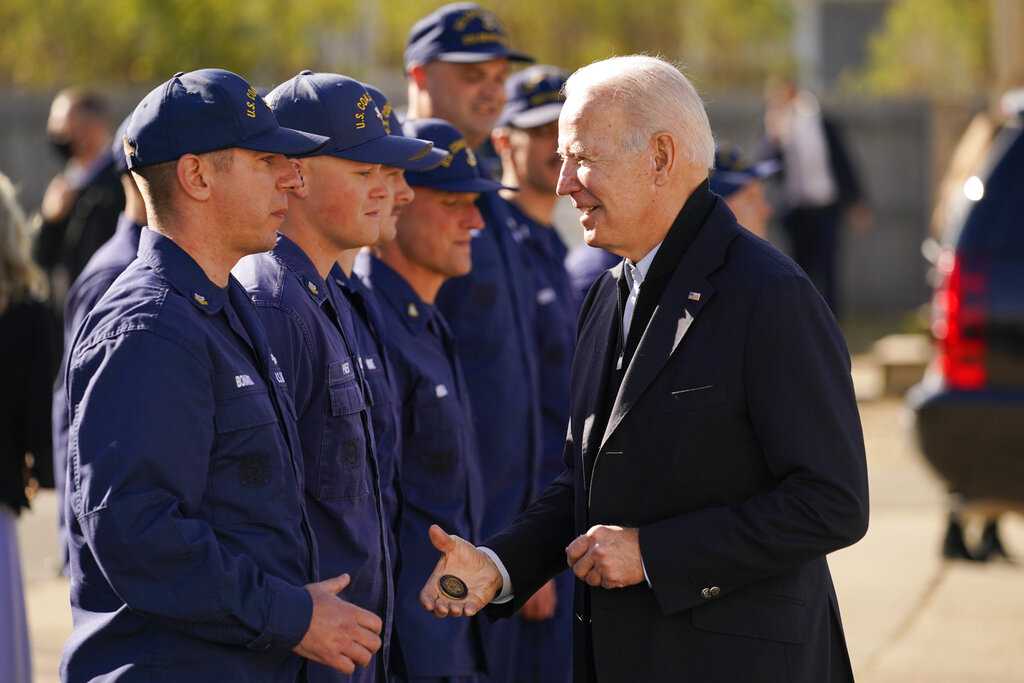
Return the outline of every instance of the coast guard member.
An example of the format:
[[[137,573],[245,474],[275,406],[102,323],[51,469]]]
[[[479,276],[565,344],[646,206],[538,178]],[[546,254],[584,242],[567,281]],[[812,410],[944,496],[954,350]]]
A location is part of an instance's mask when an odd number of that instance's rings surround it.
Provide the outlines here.
[[[496,192],[483,192],[477,203],[487,227],[474,235],[472,273],[449,280],[438,294],[436,305],[450,323],[466,375],[484,477],[485,509],[482,531],[486,537],[504,527],[537,495],[541,448],[539,396],[532,324],[534,293],[524,250],[509,226],[511,217],[506,204]],[[466,136],[464,143],[474,151],[488,138],[506,102],[505,86],[510,61],[533,61],[527,56],[509,49],[507,38],[494,14],[471,3],[456,3],[442,7],[413,26],[405,53],[409,90],[409,119],[436,117],[446,119]],[[510,680],[515,667],[518,620],[504,620],[485,624],[492,665],[490,675],[494,681]]]
[[[328,138],[327,144],[311,156],[296,161],[303,183],[290,201],[290,210],[272,251],[243,258],[234,271],[251,296],[294,397],[305,468],[306,502],[320,550],[320,570],[323,575],[345,572],[353,577],[344,598],[381,616],[383,623],[381,656],[352,679],[370,682],[385,681],[394,601],[394,587],[367,396],[360,367],[350,306],[331,294],[332,282],[327,276],[342,250],[376,242],[387,192],[380,163],[399,163],[430,148],[432,143],[386,134],[374,102],[360,82],[340,75],[304,71],[268,93],[267,102],[282,124]],[[340,675],[325,667],[310,665],[310,681],[340,680]]]
[[[534,345],[538,365],[542,424],[542,452],[538,486],[545,489],[565,468],[562,459],[569,416],[570,370],[575,341],[576,306],[564,262],[568,250],[551,223],[558,198],[555,192],[561,163],[557,154],[558,118],[564,99],[562,89],[569,74],[553,66],[532,66],[512,76],[508,82],[508,102],[492,136],[494,148],[500,154],[504,185],[519,188],[517,192],[501,191],[509,206],[511,232],[522,237],[534,283],[535,310]],[[571,681],[573,575],[567,570],[538,590],[519,611],[522,620],[514,681]]]
[[[484,502],[468,392],[455,343],[444,317],[433,303],[445,279],[466,274],[471,268],[471,232],[484,226],[475,202],[478,193],[500,189],[500,184],[482,178],[472,153],[461,134],[446,122],[434,118],[406,123],[405,134],[434,141],[435,147],[449,149],[449,156],[436,170],[407,173],[406,179],[417,190],[413,202],[399,215],[396,240],[378,246],[371,260],[357,265],[380,300],[385,323],[384,337],[393,366],[403,428],[401,471],[403,507],[399,539],[402,562],[398,588],[397,627],[406,665],[406,680],[477,681],[486,679],[487,661],[477,620],[439,621],[419,607],[416,598],[424,576],[436,562],[436,553],[427,535],[432,523],[478,536]]]
[[[346,575],[317,583],[316,548],[302,498],[302,462],[287,378],[276,362],[252,305],[230,270],[241,256],[270,248],[299,179],[285,155],[310,154],[326,139],[282,127],[246,80],[222,69],[181,72],[149,93],[136,108],[124,138],[128,161],[147,206],[148,226],[141,234],[138,256],[106,292],[78,330],[69,359],[66,380],[71,421],[66,499],[70,538],[71,600],[74,628],[65,650],[61,676],[63,681],[297,681],[304,663],[296,654],[345,670],[366,662],[379,645],[380,618],[335,597],[349,581]]]

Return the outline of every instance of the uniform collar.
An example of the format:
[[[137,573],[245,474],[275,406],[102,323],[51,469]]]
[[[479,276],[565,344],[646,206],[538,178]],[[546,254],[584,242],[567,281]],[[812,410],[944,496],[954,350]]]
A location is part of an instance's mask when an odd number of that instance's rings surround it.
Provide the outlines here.
[[[372,255],[370,262],[371,276],[375,291],[382,295],[396,311],[408,329],[415,334],[423,333],[427,328],[427,324],[434,314],[433,306],[424,302],[403,277],[378,258]]]
[[[227,292],[210,281],[202,269],[191,256],[171,239],[147,227],[141,231],[138,253],[138,257],[149,265],[156,272],[166,279],[172,287],[201,311],[212,315],[220,312],[226,302]]]
[[[298,245],[283,234],[278,234],[277,242],[271,253],[284,267],[297,277],[302,287],[316,302],[319,307],[328,299],[328,289],[324,280],[320,276],[311,260],[307,255]]]

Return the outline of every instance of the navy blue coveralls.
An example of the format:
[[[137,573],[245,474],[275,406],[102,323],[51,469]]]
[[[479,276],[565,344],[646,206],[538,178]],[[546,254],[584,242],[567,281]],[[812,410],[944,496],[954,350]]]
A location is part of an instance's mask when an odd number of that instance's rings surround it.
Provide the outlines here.
[[[224,290],[211,283],[196,262],[172,241],[151,230],[143,230],[137,258],[113,284],[80,327],[70,355],[66,380],[71,419],[66,500],[70,544],[71,600],[74,629],[65,649],[60,678],[70,683],[84,681],[295,682],[303,661],[291,651],[309,628],[313,602],[304,585],[317,580],[316,549],[301,493],[303,481],[296,422],[284,372],[275,363],[262,327],[244,289],[232,278]]]
[[[319,575],[328,578],[347,572],[352,580],[340,597],[382,617],[382,649],[367,668],[358,668],[351,678],[321,665],[309,663],[309,681],[351,680],[375,683],[386,676],[393,608],[394,590],[380,493],[369,408],[352,326],[352,313],[340,294],[331,294],[332,281],[322,279],[307,255],[289,238],[281,234],[273,251],[244,257],[233,271],[251,297],[279,362],[289,379],[296,409],[304,463],[307,506],[320,551]]]
[[[440,557],[428,538],[431,523],[473,542],[479,540],[479,526],[483,510],[483,497],[469,399],[453,340],[445,320],[434,307],[424,303],[403,278],[381,261],[375,258],[358,266],[377,296],[384,321],[383,335],[394,372],[402,429],[401,480],[403,503],[399,541],[402,566],[399,576],[396,626],[405,661],[407,680],[435,678],[472,680],[487,669],[478,618],[439,620],[420,606],[417,595]]]
[[[64,515],[63,498],[67,465],[68,413],[64,377],[67,360],[75,334],[82,321],[114,281],[136,258],[142,226],[121,213],[114,234],[92,256],[69,290],[65,302],[63,340],[64,357],[55,384],[52,405],[52,437],[56,494],[58,499],[58,517],[59,541],[65,569],[67,564],[67,527]]]
[[[527,256],[534,287],[535,317],[534,333],[535,353],[538,361],[542,428],[542,451],[537,490],[544,490],[564,469],[563,457],[569,414],[570,373],[575,343],[577,307],[565,263],[567,249],[554,228],[535,221],[510,202],[508,208],[517,225],[511,231],[520,238]],[[566,569],[556,580],[556,612],[552,618],[541,622],[522,621],[515,681],[534,681],[548,683],[567,683],[571,682],[573,574]]]
[[[541,449],[540,404],[533,336],[533,285],[522,246],[513,231],[516,224],[505,202],[496,192],[482,193],[477,204],[487,225],[472,238],[472,271],[466,276],[450,280],[440,289],[436,305],[453,327],[458,357],[464,366],[473,414],[485,494],[485,509],[481,532],[484,539],[505,528],[537,494]],[[484,623],[492,681],[513,681],[520,619],[516,618]]]

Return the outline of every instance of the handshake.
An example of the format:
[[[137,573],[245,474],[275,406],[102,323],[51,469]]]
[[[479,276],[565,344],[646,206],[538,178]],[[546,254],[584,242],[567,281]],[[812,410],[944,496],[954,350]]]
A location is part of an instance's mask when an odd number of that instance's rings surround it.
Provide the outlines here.
[[[420,593],[420,604],[439,618],[451,616],[473,616],[486,606],[503,590],[502,572],[488,555],[458,536],[446,534],[439,526],[434,525],[429,529],[430,541],[442,555]],[[639,544],[638,529],[598,525],[574,540],[565,548],[567,563],[576,577],[593,587],[609,589],[625,587],[643,582],[645,578]]]

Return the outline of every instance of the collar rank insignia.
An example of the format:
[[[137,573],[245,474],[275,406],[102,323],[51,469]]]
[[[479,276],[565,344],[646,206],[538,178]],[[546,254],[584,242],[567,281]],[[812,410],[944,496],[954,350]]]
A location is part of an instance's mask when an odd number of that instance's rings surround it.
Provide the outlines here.
[[[205,297],[198,293],[194,293],[193,296],[194,300],[201,306],[208,306],[208,301]]]
[[[411,317],[416,318],[420,315],[418,309],[414,303],[409,303],[407,310],[407,314]]]
[[[311,294],[315,296],[318,295],[318,287],[314,282],[310,281],[311,282],[307,282],[307,286]]]

